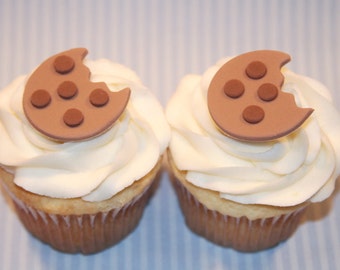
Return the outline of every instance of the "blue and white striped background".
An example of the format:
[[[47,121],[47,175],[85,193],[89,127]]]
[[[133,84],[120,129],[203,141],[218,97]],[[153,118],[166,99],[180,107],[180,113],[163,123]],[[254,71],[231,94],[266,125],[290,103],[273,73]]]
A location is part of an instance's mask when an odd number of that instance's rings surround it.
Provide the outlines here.
[[[201,73],[220,58],[256,49],[278,49],[290,53],[293,59],[289,66],[294,70],[320,80],[333,91],[336,104],[340,106],[340,80],[338,64],[340,60],[340,1],[324,0],[249,1],[207,0],[139,0],[113,1],[51,0],[0,0],[0,89],[17,76],[29,72],[45,58],[57,52],[81,45],[89,49],[88,57],[94,59],[105,57],[122,63],[135,70],[165,106],[180,78],[187,73]],[[67,255],[56,252],[33,238],[24,230],[17,218],[1,196],[0,201],[0,269],[6,270],[79,269],[168,269],[173,270],[268,269],[306,269],[311,270],[340,269],[340,183],[330,199],[311,208],[294,236],[284,243],[272,249],[254,254],[244,254],[216,246],[194,235],[186,228],[173,191],[168,181],[168,176],[164,172],[160,188],[148,206],[138,228],[125,240],[113,248],[92,256]]]

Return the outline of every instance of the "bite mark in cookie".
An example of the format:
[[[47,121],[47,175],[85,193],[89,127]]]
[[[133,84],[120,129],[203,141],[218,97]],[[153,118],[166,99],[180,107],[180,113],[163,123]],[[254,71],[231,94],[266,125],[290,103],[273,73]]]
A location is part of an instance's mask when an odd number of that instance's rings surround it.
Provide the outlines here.
[[[222,132],[228,136],[241,140],[259,142],[273,140],[285,136],[299,128],[310,115],[314,109],[306,108],[301,108],[296,105],[293,95],[280,90],[284,81],[280,68],[290,60],[290,55],[277,51],[264,50],[262,51],[255,51],[243,54],[232,59],[223,65],[214,76],[210,84],[208,91],[208,109],[213,120]]]
[[[29,78],[26,84],[23,99],[23,106],[25,114],[30,123],[40,132],[50,138],[59,141],[76,141],[89,139],[99,135],[106,131],[111,127],[124,111],[130,96],[130,89],[126,88],[118,92],[111,92],[104,82],[90,82],[90,71],[83,63],[83,58],[87,55],[87,50],[83,48],[77,48],[60,53],[49,58],[36,69]]]

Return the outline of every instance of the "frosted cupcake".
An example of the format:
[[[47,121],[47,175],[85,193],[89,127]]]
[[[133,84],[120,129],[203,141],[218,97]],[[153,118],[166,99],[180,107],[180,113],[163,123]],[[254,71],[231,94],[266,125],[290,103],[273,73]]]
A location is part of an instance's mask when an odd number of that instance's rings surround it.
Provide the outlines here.
[[[276,51],[254,51],[226,60],[221,61],[207,70],[202,76],[188,75],[182,79],[166,110],[166,115],[173,132],[168,151],[170,165],[175,177],[172,180],[188,227],[196,233],[215,243],[242,251],[257,251],[272,247],[291,236],[297,227],[301,216],[308,205],[326,199],[332,193],[340,167],[340,116],[333,104],[329,91],[320,83],[310,78],[296,74],[286,68],[282,68],[290,59],[289,55]]]
[[[13,201],[17,214],[27,229],[35,236],[60,251],[72,253],[78,252],[93,253],[113,245],[121,240],[136,227],[142,215],[144,207],[157,184],[157,174],[161,166],[162,155],[169,141],[170,131],[160,104],[132,70],[104,59],[93,61],[85,59],[87,49],[77,48],[52,56],[41,64],[31,75],[19,77],[4,89],[0,91],[0,174],[4,190]]]

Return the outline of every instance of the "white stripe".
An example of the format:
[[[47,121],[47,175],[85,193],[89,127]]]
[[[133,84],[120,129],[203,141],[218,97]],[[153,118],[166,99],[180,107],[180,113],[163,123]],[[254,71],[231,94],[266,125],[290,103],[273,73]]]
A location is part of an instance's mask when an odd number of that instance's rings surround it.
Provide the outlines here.
[[[145,85],[153,91],[164,106],[173,93],[180,78],[187,73],[201,73],[220,58],[249,50],[263,48],[281,49],[291,54],[293,58],[289,66],[298,72],[313,76],[326,84],[334,94],[336,104],[340,107],[340,78],[338,73],[340,34],[340,2],[332,0],[270,1],[236,1],[172,0],[168,1],[150,0],[139,1],[81,0],[44,1],[40,0],[3,0],[0,4],[0,87],[4,87],[18,75],[29,72],[49,55],[76,46],[88,47],[90,59],[104,57],[126,64],[137,71]],[[270,250],[254,254],[245,254],[211,244],[190,232],[186,226],[167,178],[163,175],[163,182],[157,195],[148,206],[147,214],[132,235],[117,245],[99,254],[89,256],[61,254],[30,236],[4,200],[0,199],[0,269],[10,270],[15,269],[99,269],[103,266],[108,269],[151,269],[198,269],[229,269],[241,270],[243,266],[252,269],[334,269],[339,265],[340,235],[338,228],[340,223],[339,206],[339,188],[332,200],[313,206],[309,213],[309,217],[289,240]]]

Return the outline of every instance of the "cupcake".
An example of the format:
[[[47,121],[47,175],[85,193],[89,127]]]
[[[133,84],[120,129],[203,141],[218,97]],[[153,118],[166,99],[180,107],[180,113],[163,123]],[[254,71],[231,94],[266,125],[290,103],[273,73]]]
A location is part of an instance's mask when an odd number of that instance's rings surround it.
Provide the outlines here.
[[[163,152],[167,147],[170,136],[170,131],[160,104],[131,69],[104,59],[92,61],[85,59],[88,50],[81,48],[75,48],[50,57],[28,76],[20,76],[0,92],[0,176],[4,192],[12,201],[18,216],[24,225],[34,236],[58,250],[69,253],[95,253],[113,245],[129,234],[138,224],[148,200],[157,186],[157,176],[161,167]]]
[[[288,54],[277,51],[264,50],[250,52],[228,59],[222,60],[207,70],[203,75],[188,75],[183,78],[166,108],[166,116],[172,129],[172,135],[168,150],[169,163],[173,176],[171,180],[175,189],[186,223],[193,232],[217,244],[245,252],[253,252],[266,249],[274,246],[290,237],[299,225],[299,220],[308,205],[326,199],[333,191],[340,167],[340,116],[335,108],[329,91],[316,80],[294,73],[284,66],[291,59]]]

